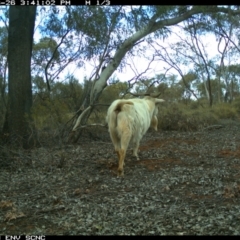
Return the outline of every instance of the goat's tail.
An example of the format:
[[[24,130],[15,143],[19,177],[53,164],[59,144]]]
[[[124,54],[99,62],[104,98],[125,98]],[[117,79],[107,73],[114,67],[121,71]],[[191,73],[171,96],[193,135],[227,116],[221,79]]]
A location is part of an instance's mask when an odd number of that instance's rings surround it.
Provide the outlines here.
[[[133,102],[126,100],[127,101],[122,101],[117,104],[114,110],[117,114],[122,111],[123,106],[126,104],[133,105]]]
[[[125,104],[132,105],[133,105],[133,102],[126,100],[127,101],[123,100],[121,101],[117,104],[113,110],[113,111],[110,115],[110,128],[112,128],[113,126],[113,128],[117,127],[117,117],[119,113],[123,111],[123,108]]]

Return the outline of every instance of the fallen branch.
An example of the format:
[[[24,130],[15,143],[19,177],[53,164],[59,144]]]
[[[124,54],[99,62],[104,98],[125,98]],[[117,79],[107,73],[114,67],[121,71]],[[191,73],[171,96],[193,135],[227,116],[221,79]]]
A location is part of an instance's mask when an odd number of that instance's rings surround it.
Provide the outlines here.
[[[55,208],[43,209],[39,210],[34,213],[35,215],[41,213],[46,213],[55,211],[64,210],[65,208],[65,206],[60,206]]]
[[[213,125],[209,126],[203,129],[204,130],[208,130],[219,129],[225,127],[222,125]]]
[[[77,128],[76,129],[76,130],[79,129],[91,126],[98,126],[107,127],[107,124],[101,124],[93,123],[95,124],[90,124],[81,126]]]

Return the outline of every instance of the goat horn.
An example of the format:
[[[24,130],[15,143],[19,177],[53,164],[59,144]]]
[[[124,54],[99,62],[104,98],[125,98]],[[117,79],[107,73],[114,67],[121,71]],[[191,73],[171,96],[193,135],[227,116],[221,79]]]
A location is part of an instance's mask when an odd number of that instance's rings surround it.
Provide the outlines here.
[[[149,94],[141,94],[143,93],[139,94],[134,93],[130,92],[126,92],[136,97],[145,96],[149,96]]]
[[[151,97],[156,98],[160,96],[162,94],[159,92],[155,93],[151,93],[150,95]]]
[[[130,94],[136,97],[145,96],[149,96],[155,98],[156,98],[162,94],[160,92],[156,93],[142,93],[138,94],[130,92],[127,92]]]

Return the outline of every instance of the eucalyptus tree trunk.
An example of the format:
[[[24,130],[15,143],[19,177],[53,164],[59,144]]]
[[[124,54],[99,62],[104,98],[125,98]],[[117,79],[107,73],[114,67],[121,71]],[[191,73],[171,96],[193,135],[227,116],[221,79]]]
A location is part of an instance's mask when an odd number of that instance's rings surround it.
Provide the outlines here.
[[[32,129],[30,128],[29,119],[31,113],[32,101],[31,67],[31,61],[33,38],[34,28],[36,13],[36,6],[10,6],[9,13],[9,23],[8,46],[8,59],[9,75],[8,82],[9,98],[3,131],[4,135],[8,137],[8,141],[24,148],[28,148],[34,143],[31,139],[32,133]]]
[[[221,84],[220,75],[218,78],[218,87],[217,85],[218,89],[218,103],[221,103]]]
[[[232,78],[230,83],[231,85],[230,90],[231,88],[230,93],[230,103],[232,103],[234,96],[233,97],[234,93],[234,86]]]
[[[208,102],[210,100],[210,96],[207,84],[207,81],[204,80],[204,76],[205,75],[201,74],[202,76],[204,87],[206,95]]]

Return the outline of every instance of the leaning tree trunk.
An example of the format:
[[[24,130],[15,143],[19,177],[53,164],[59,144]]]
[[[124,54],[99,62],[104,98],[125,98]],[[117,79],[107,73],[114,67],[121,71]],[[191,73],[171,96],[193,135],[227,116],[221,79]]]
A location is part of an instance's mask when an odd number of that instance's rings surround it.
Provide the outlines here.
[[[9,99],[3,132],[5,136],[9,136],[9,141],[25,148],[29,148],[33,142],[29,140],[32,134],[29,123],[29,118],[32,105],[32,96],[31,73],[31,59],[34,27],[36,14],[36,6],[28,6],[24,7],[20,6],[10,6],[9,15],[9,23],[8,46],[8,58],[9,76],[8,81]]]

